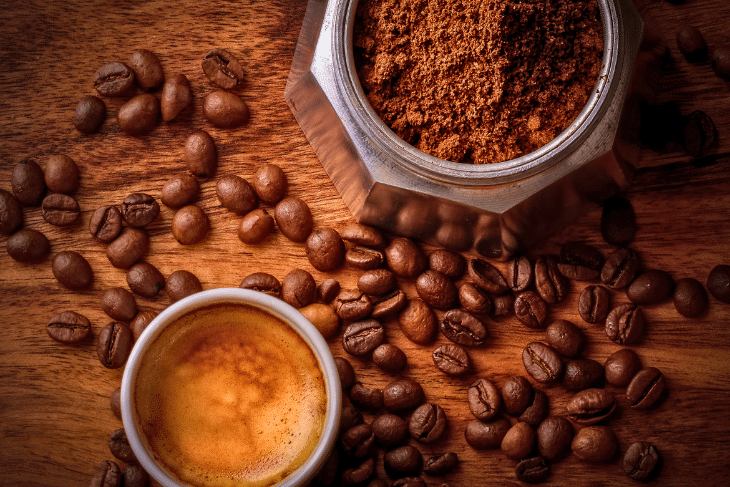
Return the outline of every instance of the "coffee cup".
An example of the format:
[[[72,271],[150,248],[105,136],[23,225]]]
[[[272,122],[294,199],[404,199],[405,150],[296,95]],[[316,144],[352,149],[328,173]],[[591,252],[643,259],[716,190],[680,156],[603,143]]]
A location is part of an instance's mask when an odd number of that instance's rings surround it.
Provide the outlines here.
[[[335,445],[342,400],[338,372],[329,348],[317,330],[299,311],[278,299],[260,292],[237,288],[222,288],[197,293],[175,303],[159,314],[140,335],[126,364],[121,387],[122,418],[129,442],[140,464],[163,487],[202,486],[306,486],[323,465]]]

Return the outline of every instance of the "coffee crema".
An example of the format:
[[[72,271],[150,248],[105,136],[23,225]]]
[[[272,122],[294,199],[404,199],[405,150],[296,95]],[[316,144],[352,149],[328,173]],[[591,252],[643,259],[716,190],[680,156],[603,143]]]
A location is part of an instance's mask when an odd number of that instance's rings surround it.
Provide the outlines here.
[[[282,480],[302,465],[314,450],[323,431],[327,400],[324,377],[314,353],[301,336],[289,325],[268,313],[252,306],[241,304],[215,304],[190,312],[169,325],[146,351],[138,372],[133,403],[143,435],[158,462],[180,481],[197,486],[271,486]]]

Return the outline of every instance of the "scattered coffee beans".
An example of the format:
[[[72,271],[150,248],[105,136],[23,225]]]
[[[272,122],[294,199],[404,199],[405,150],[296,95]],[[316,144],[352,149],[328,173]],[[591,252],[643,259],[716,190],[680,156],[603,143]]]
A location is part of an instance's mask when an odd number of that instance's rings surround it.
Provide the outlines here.
[[[122,229],[122,215],[118,208],[114,206],[103,206],[94,211],[89,222],[89,231],[92,236],[103,242],[108,243],[116,239]]]
[[[357,467],[346,469],[342,474],[342,485],[355,485],[363,483],[371,476],[375,469],[375,460],[372,458],[368,458]]]
[[[405,445],[395,448],[385,453],[383,460],[386,473],[390,476],[396,478],[405,477],[418,474],[421,470],[423,465],[423,460],[422,455],[418,449],[411,445]]]
[[[106,106],[101,98],[91,95],[85,95],[80,100],[77,105],[74,115],[73,122],[75,128],[80,132],[86,134],[90,134],[98,132],[106,117]]]
[[[711,65],[716,75],[726,79],[730,79],[730,47],[726,46],[717,46],[714,50]]]
[[[154,95],[148,94],[142,94],[134,97],[124,104],[119,110],[117,117],[117,122],[120,130],[126,134],[135,136],[147,133],[154,129],[160,116],[160,102]]]
[[[492,294],[499,295],[505,294],[510,288],[505,278],[498,269],[484,259],[477,258],[469,260],[467,268],[469,276],[473,279],[474,283],[480,288]]]
[[[538,293],[546,303],[553,304],[560,302],[567,296],[570,288],[570,284],[568,280],[560,271],[558,267],[558,260],[554,255],[540,256],[535,262],[534,271],[535,287]]]
[[[579,314],[584,321],[588,323],[600,323],[604,322],[608,315],[610,308],[610,293],[605,287],[596,285],[588,285],[581,293],[578,304],[578,308]]]
[[[602,365],[595,360],[584,358],[568,360],[564,365],[564,373],[562,381],[563,387],[569,391],[579,391],[593,387],[597,387],[601,385],[604,377],[604,369]]]
[[[522,356],[525,369],[535,380],[541,383],[550,383],[558,381],[562,377],[564,366],[557,352],[551,347],[540,342],[531,342],[524,348]]]
[[[371,426],[375,434],[376,443],[383,448],[387,448],[404,444],[407,440],[409,436],[408,423],[399,416],[389,413],[385,413],[376,417],[372,422]]]
[[[730,303],[730,265],[721,264],[714,267],[710,272],[707,279],[707,288],[711,295],[718,300],[725,303]]]
[[[115,417],[122,420],[121,405],[121,387],[117,387],[110,395],[110,407]]]
[[[254,176],[252,185],[260,200],[268,204],[274,205],[285,197],[288,185],[286,176],[282,169],[277,165],[269,163],[263,163],[257,170]]]
[[[356,377],[355,372],[353,367],[349,361],[341,357],[334,357],[340,380],[342,389],[346,391],[352,387],[356,381]]]
[[[324,227],[313,232],[307,237],[305,245],[305,253],[311,265],[316,269],[323,272],[330,272],[339,268],[344,261],[345,251],[345,245],[338,232],[332,228],[328,227]]]
[[[65,194],[54,193],[46,196],[42,202],[42,215],[45,221],[53,225],[60,226],[66,226],[74,224],[79,219],[80,213],[80,208],[78,202],[72,197]]]
[[[457,279],[463,275],[466,269],[466,259],[459,253],[445,249],[437,249],[428,254],[428,265],[429,269],[439,272],[452,279]]]
[[[74,344],[82,341],[91,333],[91,324],[87,317],[72,311],[65,311],[53,317],[49,321],[47,325],[47,331],[49,336],[55,341],[66,344]]]
[[[617,454],[619,449],[618,441],[615,434],[612,429],[606,426],[595,425],[584,427],[577,432],[571,444],[571,448],[574,455],[581,460],[590,463],[606,463],[613,460]]]
[[[324,303],[330,303],[336,298],[339,293],[341,289],[340,282],[333,278],[328,278],[319,285],[316,293],[317,299]]]
[[[403,351],[397,346],[392,344],[385,343],[378,346],[372,353],[372,361],[381,369],[392,374],[397,374],[403,371],[407,363],[407,357]]]
[[[535,390],[534,393],[534,397],[532,403],[522,414],[517,417],[518,421],[524,422],[532,426],[536,427],[548,416],[549,410],[549,403],[547,395],[543,391]]]
[[[184,270],[176,270],[168,276],[165,286],[166,291],[172,302],[180,300],[186,297],[199,292],[203,290],[200,280],[191,272]]]
[[[110,452],[118,459],[128,463],[137,463],[137,460],[129,442],[124,429],[122,428],[114,431],[110,436],[108,441]]]
[[[434,340],[437,329],[437,319],[435,314],[427,304],[421,298],[413,298],[408,300],[405,306],[398,315],[398,322],[401,330],[406,337],[412,342],[423,345],[431,343]]]
[[[340,318],[346,321],[354,321],[363,319],[370,316],[373,306],[369,297],[365,294],[358,290],[342,290],[334,300],[333,307]]]
[[[629,286],[627,290],[627,296],[632,303],[639,305],[649,305],[658,304],[667,300],[672,296],[674,286],[674,282],[671,276],[667,272],[653,269],[644,272],[635,278]]]
[[[630,345],[638,342],[642,335],[644,328],[644,317],[643,310],[634,304],[626,303],[614,307],[609,313],[606,319],[605,328],[606,334],[610,340],[620,345]]]
[[[125,466],[122,472],[122,485],[125,487],[147,487],[149,484],[149,474],[138,464],[132,463]]]
[[[166,181],[161,190],[160,199],[163,204],[171,208],[180,208],[192,202],[198,195],[200,191],[200,186],[196,177],[188,173],[181,173]]]
[[[54,276],[61,285],[71,290],[83,290],[88,288],[92,285],[94,278],[93,271],[88,261],[80,254],[74,251],[62,251],[55,255],[52,260],[52,271]]]
[[[356,458],[363,458],[369,456],[373,448],[375,439],[374,433],[370,425],[366,423],[362,423],[348,429],[342,433],[340,443],[344,452],[350,456]]]
[[[210,227],[210,223],[208,217],[201,207],[194,205],[187,205],[178,210],[175,214],[172,221],[171,230],[173,235],[178,242],[183,245],[193,245],[201,242],[205,240],[208,234]]]
[[[422,272],[426,270],[428,263],[427,258],[420,248],[410,239],[403,237],[396,237],[391,240],[385,250],[386,261],[390,270],[394,272],[397,276],[408,279],[413,279],[419,276]]]
[[[144,90],[149,91],[153,89],[160,88],[164,82],[164,75],[160,61],[154,53],[145,49],[137,49],[131,53],[129,63],[130,67],[134,70],[136,79],[138,83]]]
[[[264,242],[270,236],[274,229],[274,218],[269,215],[264,209],[259,208],[251,211],[242,218],[237,229],[237,234],[240,241],[248,245],[258,245]]]
[[[426,403],[418,407],[412,414],[409,421],[409,431],[412,438],[421,443],[431,443],[439,439],[445,430],[447,423],[447,419],[446,414],[441,406],[434,404]]]
[[[541,422],[536,431],[536,439],[537,445],[540,455],[550,460],[558,460],[565,456],[570,450],[572,441],[574,437],[574,429],[570,421],[564,417],[560,416],[551,416]]]
[[[17,198],[11,193],[3,189],[0,189],[0,234],[9,235],[13,233],[21,227],[23,223],[23,213]]]
[[[708,306],[708,296],[702,284],[694,278],[683,278],[676,282],[673,294],[673,300],[674,306],[678,313],[686,317],[696,317],[704,313]]]
[[[386,243],[384,236],[375,228],[360,224],[351,224],[342,229],[341,235],[344,240],[357,245],[371,247],[384,247]]]
[[[128,271],[126,275],[126,280],[128,285],[133,292],[141,296],[149,298],[154,298],[165,286],[165,279],[161,272],[156,267],[149,263],[145,262],[140,262],[132,266]]]
[[[521,460],[528,456],[533,451],[536,440],[535,433],[530,425],[522,422],[518,422],[507,431],[501,443],[501,450],[510,459],[517,461]]]
[[[208,132],[198,129],[191,133],[186,140],[183,152],[183,157],[185,161],[187,169],[195,176],[205,178],[212,177],[215,173],[217,167],[218,157],[215,142]]]
[[[143,227],[149,224],[156,219],[160,212],[160,207],[154,197],[144,193],[134,193],[127,196],[122,203],[121,212],[123,218],[129,226],[137,228]]]
[[[325,339],[330,338],[336,334],[338,330],[340,322],[339,318],[332,307],[322,303],[312,303],[298,310],[315,326],[315,327]]]
[[[283,278],[281,285],[281,299],[296,308],[301,308],[313,302],[316,291],[316,284],[314,278],[308,271],[301,269],[294,269]]]
[[[610,416],[616,408],[616,401],[613,395],[604,389],[594,388],[589,388],[581,391],[574,395],[568,402],[566,406],[567,417],[576,424],[583,425],[591,425],[599,423]]]
[[[453,376],[459,376],[467,374],[471,371],[471,360],[466,349],[456,344],[448,344],[438,347],[432,354],[433,360],[437,368],[445,374]]]
[[[232,89],[241,83],[244,76],[242,67],[240,63],[234,55],[228,51],[220,48],[216,48],[207,52],[203,58],[202,63],[202,68],[206,76],[214,84],[224,89]]]
[[[142,258],[147,253],[149,246],[149,238],[143,230],[135,228],[126,228],[107,246],[106,255],[111,264],[117,268],[127,269]],[[116,213],[112,207],[103,207],[106,208],[111,208],[103,213],[105,220],[101,220],[100,229],[96,235],[105,235],[105,242],[107,233],[112,234],[111,229],[116,227]],[[121,228],[121,213],[119,213],[119,225]],[[95,215],[101,211],[100,208]],[[91,217],[93,222],[94,216]]]
[[[50,252],[50,243],[47,238],[42,232],[31,229],[21,229],[14,233],[7,239],[6,246],[6,250],[9,256],[18,262],[27,263],[32,263],[37,262],[45,258]]]
[[[377,320],[373,319],[360,320],[349,324],[343,333],[342,342],[344,351],[353,356],[362,356],[370,354],[384,341],[384,328]]]
[[[510,421],[504,418],[500,418],[486,423],[476,419],[470,421],[467,425],[465,431],[465,438],[468,444],[473,448],[478,450],[495,449],[500,447],[504,437],[511,427]]]
[[[355,382],[349,392],[349,398],[353,405],[359,409],[365,411],[377,411],[383,407],[383,393],[381,389],[365,387],[361,382]]]
[[[440,330],[445,337],[456,344],[471,347],[477,347],[483,344],[487,337],[487,329],[483,322],[475,316],[461,309],[454,309],[447,312],[440,324]]]
[[[281,294],[281,284],[277,278],[270,274],[262,272],[255,272],[245,277],[240,284],[240,288],[255,290],[278,298]]]
[[[293,196],[288,196],[279,201],[276,205],[274,217],[278,227],[282,234],[290,240],[297,243],[305,241],[312,231],[313,225],[313,221],[311,211],[309,207],[304,201],[297,197]]]
[[[152,321],[156,317],[158,313],[153,311],[139,311],[130,324],[130,328],[133,336],[134,341],[136,341],[145,329]]]
[[[385,318],[390,318],[396,315],[404,308],[407,303],[407,295],[401,290],[396,288],[396,290],[388,294],[376,298],[372,304],[372,308],[371,317],[378,319]]]
[[[44,176],[46,185],[49,190],[55,193],[71,193],[78,189],[79,181],[79,172],[78,167],[73,159],[65,155],[51,155],[47,162]]]
[[[445,275],[435,270],[428,269],[419,275],[416,281],[416,291],[420,298],[430,306],[438,310],[447,310],[452,308],[458,297],[458,292],[454,283]]]
[[[652,367],[647,367],[638,371],[629,384],[626,391],[626,397],[628,402],[632,408],[641,410],[650,408],[659,403],[664,397],[666,389],[666,379],[659,369]]]
[[[640,359],[633,350],[624,348],[616,351],[609,356],[604,363],[605,379],[608,384],[618,387],[626,387],[631,381],[638,371],[642,368]]]
[[[518,416],[522,414],[533,401],[534,395],[534,390],[531,384],[525,377],[518,376],[516,377],[510,377],[503,385],[501,390],[502,400],[504,407],[506,413],[512,416]]]
[[[242,216],[255,208],[258,202],[256,194],[250,183],[241,177],[234,175],[229,175],[219,178],[216,184],[216,194],[219,201],[226,209]]]
[[[117,322],[112,322],[107,325],[101,330],[97,340],[96,350],[98,359],[104,367],[111,369],[116,369],[121,367],[125,364],[133,345],[133,339],[131,331],[125,324]]]
[[[631,444],[624,455],[623,464],[625,473],[634,480],[644,480],[648,479],[654,474],[659,462],[659,454],[657,449],[653,444],[646,442],[640,441]]]
[[[426,473],[430,475],[444,475],[452,471],[458,465],[458,457],[456,453],[452,452],[448,452],[443,454],[429,457],[424,461],[423,470]]]
[[[522,324],[531,328],[542,328],[546,321],[549,310],[545,301],[536,293],[528,290],[523,292],[516,296],[513,304],[515,315]]]
[[[425,396],[422,386],[417,381],[407,378],[403,379],[399,379],[386,385],[383,391],[384,406],[390,412],[395,414],[404,413],[414,409],[424,402]]]
[[[558,319],[551,323],[546,329],[545,335],[547,343],[559,353],[565,357],[575,357],[581,354],[585,350],[587,343],[587,339],[581,330],[571,322],[566,320]]]
[[[361,274],[357,281],[358,289],[364,293],[373,296],[380,296],[388,294],[398,286],[398,282],[394,273],[387,269],[372,269]]]
[[[24,160],[15,165],[11,177],[11,185],[13,193],[18,202],[26,206],[37,206],[41,203],[46,191],[45,179],[43,171],[35,161],[29,160]]]
[[[121,287],[115,287],[109,289],[102,294],[101,303],[102,309],[108,316],[117,321],[129,322],[137,315],[137,304],[133,294]]]
[[[458,296],[461,306],[467,311],[478,315],[481,314],[488,314],[492,308],[492,303],[488,295],[472,283],[463,283],[458,289]]]
[[[215,126],[219,128],[229,129],[238,127],[247,123],[250,117],[249,109],[246,102],[234,93],[218,90],[206,96],[203,105],[203,113],[206,119]]]
[[[134,71],[126,64],[119,62],[111,62],[100,67],[95,73],[93,79],[93,85],[95,89],[101,96],[110,97],[122,96],[128,94],[134,85],[135,81]]]
[[[182,111],[192,104],[193,100],[192,90],[188,79],[184,74],[178,73],[168,78],[163,85],[161,96],[161,113],[163,121],[168,122],[172,121],[178,117]]]

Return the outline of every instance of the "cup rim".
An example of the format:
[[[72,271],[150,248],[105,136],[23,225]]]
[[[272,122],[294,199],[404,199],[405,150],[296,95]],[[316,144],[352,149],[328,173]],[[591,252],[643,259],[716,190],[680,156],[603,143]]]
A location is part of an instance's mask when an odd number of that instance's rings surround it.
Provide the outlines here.
[[[175,479],[159,464],[147,450],[142,439],[143,435],[138,426],[132,405],[133,389],[142,358],[151,345],[167,326],[186,314],[209,305],[230,303],[251,305],[271,314],[291,326],[305,341],[314,353],[324,376],[327,404],[324,424],[320,438],[312,453],[299,468],[275,485],[281,487],[293,487],[303,485],[317,473],[326,460],[333,447],[337,436],[340,418],[342,395],[338,371],[329,347],[314,325],[301,314],[297,309],[277,298],[260,292],[241,288],[217,288],[196,293],[172,304],[153,319],[140,336],[134,346],[126,363],[121,386],[121,402],[122,418],[126,434],[131,447],[143,468],[158,482],[164,487],[185,487],[189,485]]]

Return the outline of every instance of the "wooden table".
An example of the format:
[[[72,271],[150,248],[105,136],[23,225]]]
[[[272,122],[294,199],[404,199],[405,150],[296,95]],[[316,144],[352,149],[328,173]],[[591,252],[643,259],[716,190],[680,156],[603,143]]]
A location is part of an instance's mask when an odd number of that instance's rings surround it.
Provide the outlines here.
[[[112,267],[105,256],[105,246],[91,238],[87,229],[91,211],[104,204],[119,204],[128,193],[140,191],[158,196],[164,181],[185,169],[181,158],[183,142],[192,129],[205,128],[216,140],[220,158],[218,175],[236,174],[250,179],[259,164],[270,161],[281,166],[289,178],[290,193],[306,200],[313,211],[315,226],[341,228],[354,221],[305,139],[285,102],[283,92],[307,0],[175,1],[34,1],[3,2],[0,29],[0,187],[9,190],[13,165],[29,157],[43,165],[51,153],[73,156],[81,170],[81,186],[75,194],[83,210],[81,223],[70,228],[53,227],[42,219],[39,208],[24,208],[25,226],[46,233],[54,253],[66,249],[82,252],[95,270],[93,289],[75,293],[60,287],[51,274],[50,257],[37,265],[22,265],[1,251],[0,257],[0,485],[47,486],[87,485],[98,461],[113,458],[106,443],[111,432],[122,426],[109,409],[109,394],[120,385],[122,370],[106,370],[97,360],[93,338],[75,347],[52,342],[44,329],[49,318],[64,309],[80,311],[92,320],[94,338],[109,319],[100,309],[100,295],[111,286],[126,286],[124,271]],[[710,48],[730,42],[730,4],[724,0],[687,0],[686,6],[651,0],[647,10],[659,24],[671,56],[660,83],[661,101],[677,101],[684,115],[699,108],[714,118],[720,141],[708,156],[694,161],[678,148],[659,154],[643,148],[640,171],[626,196],[633,202],[639,227],[633,247],[640,252],[645,266],[669,270],[674,278],[693,277],[704,282],[712,266],[730,263],[730,84],[714,75],[708,62],[689,65],[678,52],[673,34],[686,21],[703,30]],[[617,395],[620,412],[609,423],[617,433],[622,451],[636,439],[655,442],[665,461],[656,485],[730,485],[727,439],[730,435],[730,306],[711,298],[709,312],[694,320],[680,317],[670,302],[646,308],[647,334],[636,350],[644,364],[660,368],[667,377],[670,393],[658,408],[644,412],[630,410],[620,389],[608,388]],[[483,348],[473,351],[476,373],[464,379],[449,379],[435,368],[429,356],[442,337],[430,348],[408,343],[394,322],[387,322],[387,340],[406,350],[410,364],[403,374],[421,381],[429,401],[443,405],[450,423],[443,440],[418,447],[426,455],[454,450],[461,466],[443,478],[423,476],[429,485],[503,485],[514,481],[514,463],[498,451],[477,451],[465,444],[463,430],[471,417],[466,404],[466,387],[477,375],[502,384],[509,376],[525,374],[520,358],[523,345],[544,336],[510,318],[488,323],[491,337]],[[170,234],[172,210],[163,206],[160,217],[148,227],[152,247],[147,259],[166,275],[179,268],[195,272],[206,289],[238,285],[244,276],[261,269],[281,278],[295,267],[310,270],[318,283],[333,275],[347,288],[355,288],[358,271],[348,267],[327,275],[311,268],[302,247],[277,234],[260,247],[247,247],[235,237],[238,219],[220,206],[214,194],[215,180],[206,179],[198,202],[210,216],[212,229],[206,241],[196,246],[180,246]],[[93,93],[92,76],[99,65],[126,58],[138,47],[157,52],[166,73],[183,73],[190,79],[195,95],[194,109],[174,123],[159,125],[151,134],[136,138],[120,134],[114,119],[123,99],[106,99],[109,112],[100,134],[82,135],[70,123],[79,97]],[[214,129],[202,116],[202,98],[213,89],[200,68],[200,58],[211,47],[225,47],[237,54],[245,66],[246,84],[237,91],[251,107],[251,122],[241,129]],[[585,465],[571,456],[554,466],[549,485],[629,485],[619,460],[607,465]],[[587,326],[577,314],[576,302],[583,285],[574,282],[570,296],[551,310],[552,318],[567,318],[582,327],[591,342],[585,355],[601,362],[618,347],[607,340],[601,326]],[[578,239],[593,243],[607,256],[612,248],[603,242],[599,231],[600,209],[596,208],[532,253],[557,253],[561,242]],[[361,381],[368,387],[382,387],[392,379],[367,361],[351,358]],[[551,414],[561,414],[568,395],[560,386],[545,389],[551,399]],[[160,310],[170,303],[164,292],[155,299],[136,298],[140,308]],[[344,356],[338,337],[330,341],[334,355]],[[402,282],[404,290],[414,296],[413,282]],[[615,303],[627,300],[622,293],[614,293]],[[377,472],[383,476],[381,452]]]

